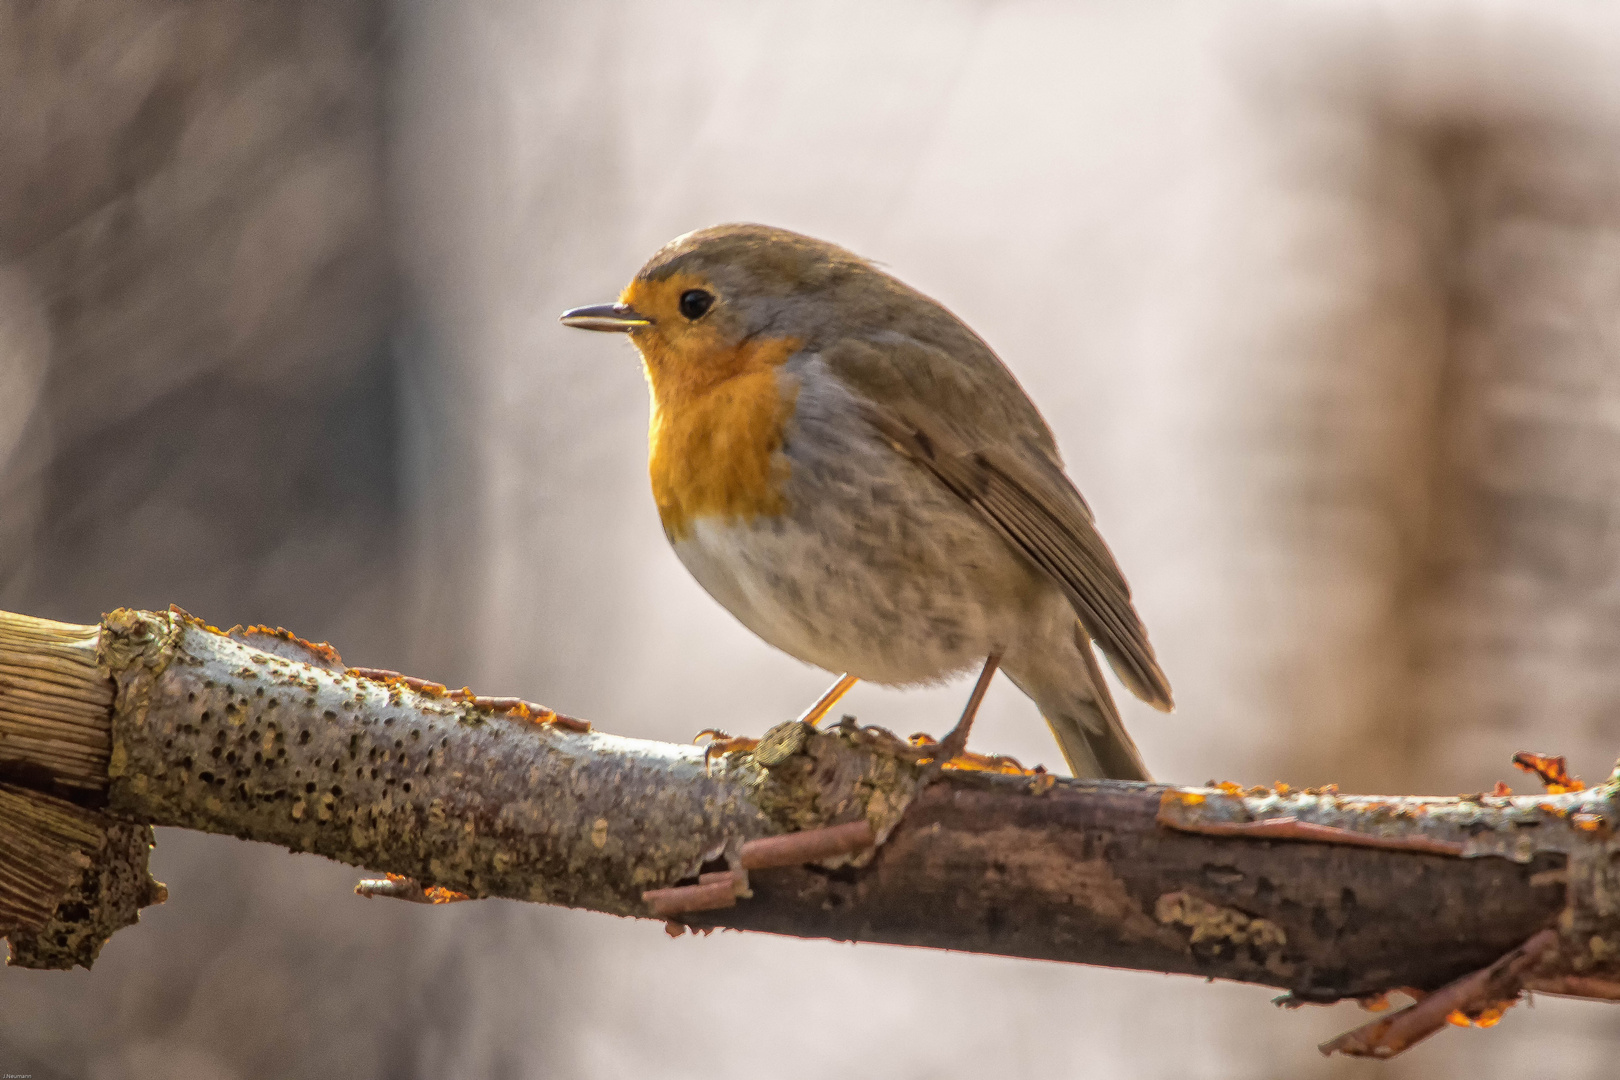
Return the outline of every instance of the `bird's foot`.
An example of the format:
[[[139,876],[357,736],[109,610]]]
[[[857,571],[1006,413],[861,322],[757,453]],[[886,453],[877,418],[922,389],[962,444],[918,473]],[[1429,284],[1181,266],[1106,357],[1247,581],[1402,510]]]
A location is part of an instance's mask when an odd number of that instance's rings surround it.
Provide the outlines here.
[[[921,780],[921,786],[925,787],[933,782],[947,764],[963,756],[966,752],[966,744],[975,717],[1000,661],[1000,653],[992,653],[987,658],[959,720],[938,745],[930,763],[925,767]]]
[[[938,761],[941,769],[956,771],[981,771],[1010,775],[1035,776],[1047,774],[1045,768],[1039,765],[1032,769],[1023,767],[1015,758],[1005,755],[987,755],[965,750],[946,756],[949,748],[926,733],[917,733],[908,738],[908,745],[917,751],[916,760],[920,763]]]
[[[751,752],[759,745],[760,739],[743,736],[732,736],[720,729],[710,728],[700,731],[694,738],[694,743],[708,739],[704,749],[704,762],[705,774],[709,773],[713,760],[735,752]]]

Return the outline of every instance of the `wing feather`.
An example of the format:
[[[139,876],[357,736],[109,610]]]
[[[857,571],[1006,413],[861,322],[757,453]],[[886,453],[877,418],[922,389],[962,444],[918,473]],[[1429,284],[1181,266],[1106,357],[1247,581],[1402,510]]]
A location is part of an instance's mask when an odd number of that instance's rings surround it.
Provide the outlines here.
[[[1122,682],[1138,697],[1160,709],[1172,708],[1171,690],[1132,603],[1128,584],[1093,522],[1088,506],[1058,465],[1041,448],[1029,447],[1022,453],[1005,443],[970,446],[947,426],[923,419],[915,407],[892,408],[865,401],[863,407],[871,423],[898,451],[915,460],[982,515],[1011,544],[1064,590],[1088,635],[1099,645]]]

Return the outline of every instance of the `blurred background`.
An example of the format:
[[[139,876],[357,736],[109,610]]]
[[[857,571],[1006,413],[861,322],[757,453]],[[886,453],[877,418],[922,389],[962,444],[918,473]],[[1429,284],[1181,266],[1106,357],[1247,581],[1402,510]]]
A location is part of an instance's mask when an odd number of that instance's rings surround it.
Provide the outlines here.
[[[1161,777],[1445,793],[1534,784],[1508,766],[1515,749],[1564,753],[1589,782],[1606,774],[1620,748],[1620,15],[1608,5],[1522,2],[994,2],[577,4],[554,0],[29,0],[0,7],[0,607],[86,623],[112,607],[181,605],[217,624],[268,622],[335,643],[347,660],[538,700],[623,734],[682,741],[709,724],[753,734],[800,711],[828,679],[756,641],[700,591],[666,548],[645,480],[645,388],[630,345],[560,328],[564,307],[608,300],[664,240],[716,221],[764,220],[844,243],[942,300],[991,341],[1043,408],[1134,587],[1181,706],[1167,718],[1120,699],[1149,763]],[[1364,1019],[1352,1006],[1280,1012],[1261,988],[1010,960],[729,934],[668,940],[659,924],[497,901],[434,910],[352,897],[354,869],[233,840],[161,830],[153,868],[173,897],[109,943],[93,973],[0,972],[0,1071],[43,1078],[782,1077],[1410,1078],[1612,1076],[1620,1013],[1543,997],[1490,1032],[1448,1031],[1390,1065],[1320,1059],[1314,1044]],[[974,737],[978,748],[1051,764],[1059,756],[1029,702],[998,680]],[[847,710],[902,732],[948,728],[965,687],[902,694],[861,686]]]

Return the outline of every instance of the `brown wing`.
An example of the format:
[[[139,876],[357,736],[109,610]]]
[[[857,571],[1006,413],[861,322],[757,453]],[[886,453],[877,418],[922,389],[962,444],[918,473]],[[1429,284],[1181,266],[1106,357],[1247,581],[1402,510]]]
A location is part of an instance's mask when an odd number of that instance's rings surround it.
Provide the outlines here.
[[[975,447],[959,432],[961,425],[931,420],[914,398],[890,407],[862,399],[869,420],[899,452],[911,457],[986,518],[999,533],[1063,588],[1087,633],[1100,646],[1121,681],[1139,698],[1166,712],[1172,707],[1171,688],[1156,660],[1144,628],[1131,602],[1129,588],[1118,566],[1096,528],[1087,504],[1043,445],[996,440]],[[1005,380],[1023,397],[1010,374]]]

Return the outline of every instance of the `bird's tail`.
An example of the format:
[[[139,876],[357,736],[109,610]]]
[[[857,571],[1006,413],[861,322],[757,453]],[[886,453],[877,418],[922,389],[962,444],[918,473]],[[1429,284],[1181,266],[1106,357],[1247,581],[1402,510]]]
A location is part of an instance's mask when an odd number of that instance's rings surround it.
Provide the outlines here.
[[[1080,778],[1105,778],[1140,781],[1152,780],[1137,747],[1124,727],[1115,703],[1103,679],[1091,642],[1082,627],[1075,622],[1071,649],[1053,648],[1036,655],[1008,654],[1001,666],[1009,678],[1035,702],[1052,731],[1073,776]]]

